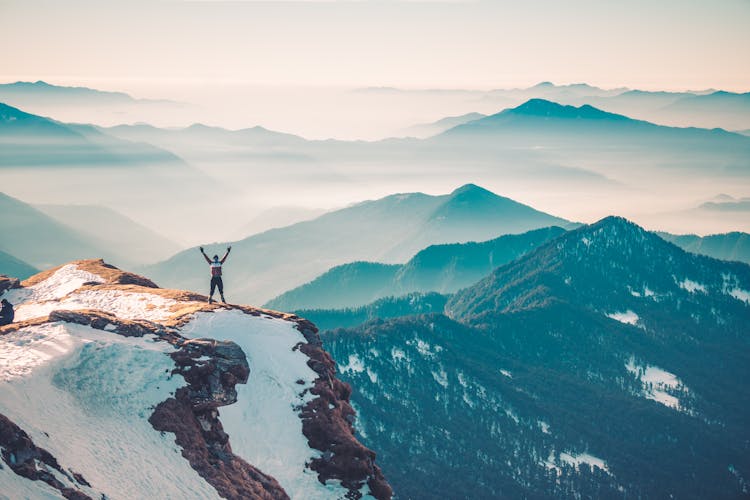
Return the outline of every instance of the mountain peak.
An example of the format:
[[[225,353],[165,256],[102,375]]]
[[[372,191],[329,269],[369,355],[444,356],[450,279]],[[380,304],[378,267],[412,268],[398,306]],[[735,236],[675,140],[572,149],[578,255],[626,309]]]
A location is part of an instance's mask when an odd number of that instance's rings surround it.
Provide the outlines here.
[[[588,251],[604,250],[619,247],[637,245],[643,251],[655,244],[660,245],[664,243],[657,235],[648,231],[624,217],[611,215],[604,218],[592,224],[582,227],[571,233],[568,243],[574,247],[584,245]]]
[[[485,195],[498,196],[490,191],[475,184],[471,183],[467,183],[454,190],[450,195],[452,197],[463,196],[470,195],[468,196],[479,195]]]
[[[577,107],[569,105],[564,105],[551,101],[539,98],[533,98],[515,108],[508,109],[500,113],[500,115],[510,114],[540,117],[570,119],[604,119],[629,120],[624,116],[606,112],[587,104]]]
[[[627,228],[638,231],[642,232],[646,232],[645,230],[635,223],[621,216],[611,215],[603,218],[591,225],[592,228],[599,227],[607,227],[611,226]]]

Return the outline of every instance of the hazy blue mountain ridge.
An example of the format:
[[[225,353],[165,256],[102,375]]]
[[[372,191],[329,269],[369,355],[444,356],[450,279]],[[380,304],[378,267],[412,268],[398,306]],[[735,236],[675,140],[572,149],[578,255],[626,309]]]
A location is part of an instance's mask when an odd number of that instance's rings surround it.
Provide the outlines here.
[[[17,278],[23,280],[39,272],[39,269],[38,269],[15,257],[1,250],[0,251],[0,275],[4,275]]]
[[[368,262],[357,262],[334,267],[311,282],[289,291],[268,302],[267,307],[283,310],[316,309],[335,309],[362,306],[383,297],[404,295],[411,292],[431,292],[450,293],[474,283],[488,274],[496,267],[515,259],[539,245],[565,232],[560,227],[550,227],[516,235],[505,235],[490,241],[432,245],[419,252],[403,265],[391,265]]]
[[[448,195],[432,196],[419,193],[398,194],[327,213],[315,219],[258,234],[240,241],[210,245],[219,253],[228,245],[233,245],[233,253],[227,265],[227,283],[232,282],[233,300],[263,303],[284,292],[309,281],[335,266],[360,260],[394,263],[405,262],[425,247],[434,244],[486,240],[503,234],[519,232],[568,222],[489,192],[477,186],[467,185]],[[182,252],[163,262],[147,268],[145,272],[161,285],[198,290],[204,289],[207,283],[197,247]]]

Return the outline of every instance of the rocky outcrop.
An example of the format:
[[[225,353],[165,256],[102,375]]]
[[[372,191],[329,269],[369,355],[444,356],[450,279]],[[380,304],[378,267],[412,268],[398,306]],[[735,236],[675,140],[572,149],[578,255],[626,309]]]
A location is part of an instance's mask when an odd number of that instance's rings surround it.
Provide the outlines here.
[[[77,486],[91,486],[80,474],[69,473],[60,466],[56,458],[43,448],[37,447],[27,433],[5,416],[0,413],[0,455],[2,459],[15,473],[32,481],[41,481],[56,489],[67,499],[80,500],[90,499],[90,497],[78,489]],[[69,484],[64,484],[53,471],[67,479]]]
[[[20,287],[20,283],[18,279],[4,275],[0,275],[0,294],[4,293],[7,290]]]
[[[183,456],[198,473],[225,498],[277,499],[289,497],[276,479],[262,472],[233,453],[229,438],[219,418],[219,408],[237,402],[236,383],[247,383],[250,371],[245,354],[236,343],[206,339],[187,339],[182,337],[180,328],[189,323],[197,313],[210,313],[222,310],[237,310],[249,315],[269,317],[294,323],[306,340],[294,347],[308,357],[307,365],[318,375],[312,386],[304,389],[315,397],[297,410],[309,447],[321,451],[321,458],[311,458],[308,467],[317,472],[320,483],[336,480],[349,490],[347,498],[361,499],[364,486],[378,499],[390,499],[392,492],[375,460],[375,453],[358,442],[353,431],[354,411],[349,403],[351,388],[336,378],[334,361],[323,349],[315,325],[295,315],[247,306],[208,303],[205,296],[186,291],[162,289],[149,280],[117,269],[99,260],[73,261],[77,269],[89,272],[98,278],[68,293],[67,299],[81,292],[118,290],[124,294],[151,294],[175,301],[161,307],[166,314],[157,321],[121,318],[111,312],[95,309],[73,310],[54,310],[42,317],[29,318],[0,328],[0,334],[11,333],[27,327],[56,322],[79,324],[126,337],[141,337],[151,335],[174,346],[175,350],[169,354],[176,365],[172,373],[184,377],[187,385],[177,390],[174,396],[157,405],[148,421],[156,430],[173,433]],[[43,282],[61,268],[57,268],[32,277],[20,284],[27,287]]]
[[[81,270],[90,272],[104,279],[106,284],[132,285],[136,285],[148,288],[158,289],[158,286],[150,280],[136,274],[123,271],[111,265],[106,263],[101,259],[90,259],[86,260],[80,260],[71,262],[65,265],[72,264]],[[20,283],[25,287],[30,287],[45,280],[51,276],[64,266],[61,265],[39,273]]]
[[[176,434],[176,442],[182,449],[182,455],[190,462],[191,466],[225,498],[234,499],[287,499],[287,494],[275,479],[263,473],[233,453],[228,438],[219,419],[218,407],[234,403],[237,399],[236,384],[248,382],[249,369],[244,352],[234,342],[221,342],[209,339],[195,339],[182,342],[179,350],[170,355],[177,366],[172,373],[182,375],[189,384],[176,392],[175,396],[159,404],[149,420],[155,429]]]
[[[316,327],[308,320],[299,320],[296,325],[308,342],[296,346],[309,357],[308,366],[319,375],[310,391],[316,397],[303,406],[300,414],[303,424],[303,431],[311,447],[322,451],[322,456],[311,461],[310,467],[317,472],[321,482],[333,479],[340,480],[343,486],[349,489],[349,498],[358,499],[362,497],[360,490],[366,483],[372,495],[379,500],[390,499],[393,493],[381,470],[375,463],[376,454],[358,441],[354,435],[353,424],[356,414],[350,404],[351,387],[335,377],[335,363],[329,354],[324,350]]]

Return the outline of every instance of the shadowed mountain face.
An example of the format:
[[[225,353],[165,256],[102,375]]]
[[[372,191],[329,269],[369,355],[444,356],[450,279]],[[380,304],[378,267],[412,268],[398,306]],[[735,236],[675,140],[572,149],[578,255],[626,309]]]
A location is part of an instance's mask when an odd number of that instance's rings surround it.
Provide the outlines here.
[[[463,287],[468,286],[489,274],[494,268],[513,260],[564,232],[563,228],[551,227],[516,235],[507,235],[481,243],[433,245],[421,251],[403,265],[393,265],[365,262],[357,262],[335,267],[311,282],[281,295],[268,303],[268,307],[281,310],[319,309],[330,309],[362,306],[383,297],[403,295],[412,292],[430,292],[451,293]]]
[[[381,451],[379,458],[395,489],[406,498],[424,495],[462,498],[467,490],[477,497],[579,498],[581,494],[604,498],[643,497],[726,498],[742,496],[750,470],[747,422],[750,417],[750,391],[736,382],[750,376],[750,339],[746,320],[750,315],[750,266],[691,254],[623,219],[611,217],[566,233],[496,271],[473,286],[457,293],[446,304],[447,315],[410,316],[324,333],[324,343],[340,364],[341,376],[357,387],[352,399],[360,413],[360,436]]]
[[[110,262],[143,264],[153,262],[177,249],[177,245],[116,212],[102,207],[92,206],[55,206],[47,205],[36,207],[0,193],[0,233],[6,236],[0,240],[0,249],[36,268],[41,268],[57,265],[76,256],[91,258],[105,258]]]
[[[313,279],[334,266],[358,260],[377,260],[385,262],[405,262],[420,250],[432,244],[487,239],[503,234],[528,231],[537,228],[570,223],[562,219],[537,211],[532,208],[493,194],[475,185],[467,185],[448,195],[432,196],[419,193],[394,195],[325,214],[313,220],[266,232],[232,243],[233,252],[226,266],[227,274],[225,281],[230,299],[262,303],[279,294]],[[207,285],[206,270],[197,249],[190,249],[148,269],[148,273],[162,284],[201,290]],[[221,243],[218,250],[208,252],[218,253],[227,245]]]
[[[0,249],[38,268],[50,267],[73,259],[77,256],[97,258],[106,251],[81,233],[57,221],[38,210],[14,198],[0,193],[0,233],[3,237],[0,241]]]
[[[99,247],[106,250],[105,258],[109,261],[121,265],[141,265],[156,262],[177,252],[181,247],[163,236],[109,208],[90,205],[39,205],[37,208],[54,219],[84,235]]]
[[[498,269],[475,286],[457,293],[446,307],[452,317],[481,322],[483,317],[540,307],[554,301],[586,305],[591,311],[606,314],[629,310],[642,313],[656,314],[654,318],[636,320],[652,325],[669,306],[677,313],[680,307],[710,309],[702,313],[709,315],[711,306],[731,311],[739,318],[747,305],[731,293],[747,289],[750,269],[746,264],[719,261],[703,256],[693,255],[621,218],[609,217],[597,223],[571,232],[531,253],[525,258]],[[723,320],[724,334],[739,333],[745,328],[739,323],[733,325]],[[685,326],[686,330],[701,334],[701,328]],[[718,327],[715,316],[712,321]]]
[[[23,280],[39,272],[38,269],[15,257],[7,253],[0,250],[0,275],[4,275],[17,278]]]

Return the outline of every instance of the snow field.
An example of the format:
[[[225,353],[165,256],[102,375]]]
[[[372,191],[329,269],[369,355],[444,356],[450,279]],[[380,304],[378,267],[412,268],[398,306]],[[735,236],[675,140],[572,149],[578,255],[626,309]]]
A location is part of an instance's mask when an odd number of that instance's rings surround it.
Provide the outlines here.
[[[695,293],[699,292],[704,293],[708,293],[705,285],[699,283],[686,278],[678,283],[679,287],[691,293]]]
[[[250,375],[247,384],[237,386],[238,402],[220,409],[220,418],[235,453],[264,472],[276,478],[291,498],[297,500],[317,500],[343,498],[347,491],[336,480],[324,485],[320,483],[315,472],[307,468],[306,464],[311,458],[320,456],[320,452],[310,448],[302,430],[302,422],[299,416],[299,408],[314,397],[308,393],[301,397],[302,392],[312,386],[317,374],[307,366],[308,357],[292,347],[306,340],[292,322],[263,316],[259,317],[251,316],[238,311],[222,311],[211,313],[198,313],[193,320],[182,328],[182,334],[189,338],[205,337],[236,342],[246,354],[250,368]]]
[[[170,308],[175,305],[177,301],[148,293],[134,293],[115,290],[87,290],[76,292],[84,283],[91,282],[103,283],[105,280],[96,275],[79,269],[73,264],[68,264],[59,269],[51,277],[31,287],[9,291],[3,296],[15,305],[15,322],[45,316],[55,310],[72,310],[95,309],[109,312],[123,319],[144,319],[154,321],[165,320],[171,316]]]
[[[34,499],[36,500],[59,499],[64,498],[59,491],[40,481],[33,481],[18,475],[4,464],[0,470],[0,485],[2,485],[2,489],[0,489],[0,500]],[[8,495],[12,492],[12,496]],[[0,447],[1,452],[3,447]]]
[[[593,468],[596,467],[610,474],[609,468],[604,460],[588,453],[583,453],[561,452],[556,458],[554,450],[551,451],[547,460],[543,462],[543,465],[550,469],[554,469],[559,476],[562,472],[562,468],[557,464],[567,464],[579,470],[581,464],[586,464]]]
[[[627,370],[638,377],[643,387],[643,396],[671,408],[678,410],[683,410],[682,405],[678,398],[666,391],[669,390],[675,390],[684,385],[677,376],[667,371],[652,365],[641,365],[636,363],[634,358],[631,358],[625,365]]]
[[[630,310],[627,310],[623,312],[616,312],[608,314],[606,316],[617,321],[625,324],[629,324],[634,326],[638,323],[640,319],[638,315],[634,311]]]
[[[191,499],[218,498],[216,491],[197,474],[182,456],[171,435],[156,432],[148,421],[154,407],[171,396],[184,382],[181,376],[171,377],[169,373],[175,365],[166,354],[174,348],[165,342],[154,342],[153,337],[128,338],[79,325],[53,324],[23,329],[3,337],[0,350],[8,344],[14,345],[25,336],[31,335],[40,343],[46,334],[57,348],[48,350],[49,357],[42,363],[30,364],[22,375],[0,383],[0,411],[27,432],[38,446],[47,449],[66,469],[82,473],[92,486],[85,492],[95,498],[104,494],[111,499],[153,498],[156,491],[159,498]]]

